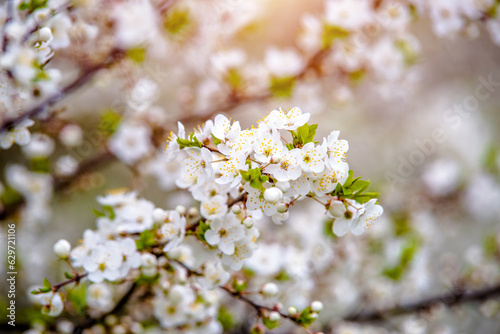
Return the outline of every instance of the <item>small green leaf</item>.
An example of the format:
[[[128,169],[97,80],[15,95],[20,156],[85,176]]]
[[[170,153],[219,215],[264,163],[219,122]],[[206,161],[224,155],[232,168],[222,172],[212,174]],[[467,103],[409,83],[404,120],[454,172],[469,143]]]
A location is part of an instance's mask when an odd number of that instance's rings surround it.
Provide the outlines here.
[[[351,186],[350,189],[351,191],[356,192],[361,189],[363,188],[367,188],[368,187],[370,183],[369,181],[361,180],[357,179],[359,180],[354,181]]]
[[[229,331],[234,328],[236,324],[236,320],[233,314],[229,310],[229,309],[222,305],[219,309],[217,320],[219,321],[223,328],[225,332]]]
[[[151,230],[146,230],[140,234],[139,238],[136,242],[137,250],[141,251],[155,244],[155,232]]]
[[[169,11],[168,15],[165,18],[163,25],[166,30],[172,35],[176,35],[186,30],[191,24],[192,19],[189,10],[176,8]]]
[[[68,292],[67,297],[68,299],[72,304],[74,308],[79,315],[82,315],[86,313],[86,307],[87,309],[86,300],[86,287],[83,283],[79,285],[74,287]]]
[[[237,91],[242,89],[244,85],[244,81],[238,70],[235,68],[230,68],[227,72],[225,76],[225,80],[234,91]]]
[[[65,272],[64,274],[65,278],[70,279],[74,278],[73,277],[73,275],[68,272]]]
[[[352,185],[353,179],[353,172],[351,169],[348,173],[348,177],[343,186],[345,188],[343,189],[348,188]]]
[[[104,205],[103,208],[105,212],[109,218],[110,220],[114,220],[115,216],[115,215],[114,211],[112,207],[108,205]]]
[[[37,295],[35,294],[40,294],[40,290],[38,289],[37,290],[33,290],[32,289],[31,294]]]
[[[262,184],[259,180],[260,179],[252,179],[250,182],[250,186],[255,189],[260,190],[264,188]]]
[[[244,180],[248,182],[250,181],[250,173],[246,171],[242,170],[240,170],[240,173],[243,179]]]
[[[215,146],[216,144],[216,146],[221,143],[221,140],[217,138],[212,134],[212,139],[214,140],[212,140]]]
[[[268,181],[269,179],[270,178],[266,175],[261,175],[259,178],[260,182],[264,183]]]
[[[269,89],[274,97],[281,97],[286,98],[291,96],[295,83],[295,77],[283,77],[279,78],[274,76],[271,80]]]
[[[269,329],[271,330],[279,326],[279,320],[275,321],[271,321],[269,318],[263,317],[262,320],[263,324]]]
[[[122,116],[118,113],[112,109],[106,109],[102,114],[100,120],[99,125],[98,127],[99,131],[108,136],[113,134],[116,130],[122,118]]]
[[[237,279],[234,279],[233,282],[232,286],[235,292],[239,294],[245,291],[247,287],[247,282],[245,281],[241,281]]]
[[[146,49],[143,47],[136,47],[127,50],[127,55],[130,59],[136,63],[140,63],[144,62],[146,55]]]
[[[348,37],[350,33],[346,30],[339,26],[338,26],[327,24],[324,25],[323,36],[323,48],[326,49],[330,48],[332,44],[335,39],[342,39]]]
[[[51,289],[52,287],[50,283],[47,279],[48,278],[44,278],[43,281],[43,287],[46,288]]]

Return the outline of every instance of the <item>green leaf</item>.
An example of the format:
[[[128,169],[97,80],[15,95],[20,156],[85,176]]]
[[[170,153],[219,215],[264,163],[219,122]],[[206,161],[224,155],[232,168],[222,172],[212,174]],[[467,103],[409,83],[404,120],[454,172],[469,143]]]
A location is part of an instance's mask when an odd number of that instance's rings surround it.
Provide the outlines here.
[[[271,80],[269,88],[271,92],[274,97],[281,97],[286,98],[291,96],[295,83],[296,78],[294,77],[283,77],[279,78],[274,76]]]
[[[221,140],[217,138],[212,134],[213,142],[215,146],[216,144],[216,146],[221,143]]]
[[[289,143],[285,145],[287,146],[286,147],[289,151],[295,148],[294,144],[293,143]]]
[[[343,186],[345,188],[343,189],[348,188],[352,185],[353,179],[353,172],[351,169],[348,173],[348,177]]]
[[[309,135],[309,126],[307,123],[301,126],[302,127],[297,128],[297,136],[300,144],[305,144],[307,139]]]
[[[483,244],[483,248],[485,256],[488,257],[495,257],[499,252],[499,250],[497,242],[495,235],[488,235],[484,240]]]
[[[226,81],[233,90],[237,91],[242,89],[244,85],[244,81],[238,70],[235,68],[230,68],[227,72],[225,76]]]
[[[104,205],[103,208],[105,212],[109,218],[110,220],[114,220],[115,216],[115,215],[114,211],[112,207],[108,205]]]
[[[64,274],[65,278],[70,279],[74,278],[73,277],[73,275],[68,272],[64,272]]]
[[[136,63],[140,63],[144,62],[146,55],[146,49],[143,47],[136,47],[127,50],[127,55],[130,59]]]
[[[112,109],[106,109],[102,114],[100,120],[98,128],[100,132],[101,132],[108,136],[113,134],[116,130],[122,118],[122,116],[118,113]]]
[[[316,134],[316,129],[317,131],[318,124],[313,124],[309,126],[309,133],[305,143],[312,142],[314,141],[314,138]]]
[[[186,9],[175,8],[170,10],[163,23],[164,28],[171,34],[174,35],[181,34],[179,33],[183,32],[190,26],[192,21],[190,12]]]
[[[396,48],[403,56],[404,61],[407,66],[411,66],[414,65],[417,59],[417,54],[408,41],[403,40],[399,40],[394,42]]]
[[[35,294],[40,294],[40,290],[38,289],[34,290],[33,291],[32,289],[31,294],[37,295]]]
[[[269,179],[270,178],[266,175],[261,175],[259,178],[260,182],[264,183],[268,181]]]
[[[22,197],[21,197],[20,193],[19,193],[11,187],[7,185],[4,185],[3,193],[2,191],[0,194],[0,201],[4,207],[6,207],[14,204],[20,201],[21,201]]]
[[[260,179],[252,179],[250,182],[250,186],[255,189],[260,190],[264,188],[262,184],[259,180]]]
[[[365,76],[366,72],[364,69],[360,69],[349,73],[349,79],[355,84],[359,83]]]
[[[401,279],[403,275],[408,269],[411,262],[414,258],[419,248],[420,244],[419,240],[415,237],[411,237],[407,239],[407,240],[402,249],[398,264],[392,267],[388,267],[383,270],[382,274],[391,279],[397,281]]]
[[[51,168],[51,162],[49,158],[47,157],[42,157],[38,158],[35,158],[30,160],[30,166],[32,171],[37,172],[45,173],[50,172]]]
[[[179,145],[181,149],[187,147],[196,147],[201,148],[203,145],[196,137],[194,134],[195,133],[191,133],[189,137],[191,139],[187,139],[177,138],[176,141]]]
[[[237,323],[233,313],[230,312],[228,308],[222,305],[219,309],[218,314],[217,320],[219,321],[222,326],[224,330],[224,332],[227,332],[234,328]]]
[[[234,279],[232,285],[233,288],[236,293],[241,293],[246,290],[247,286],[247,281],[239,281],[238,279]]]
[[[275,321],[271,321],[269,318],[263,317],[262,320],[263,324],[269,329],[271,330],[279,326],[279,320]]]
[[[101,217],[105,217],[106,216],[104,212],[101,212],[94,208],[92,209],[94,214],[97,218]]]
[[[323,34],[323,48],[326,49],[330,48],[332,44],[335,39],[342,39],[348,37],[350,33],[346,30],[339,26],[338,26],[327,24],[324,25]]]
[[[210,229],[210,225],[205,222],[202,220],[200,220],[196,233],[196,235],[200,241],[205,242],[206,242],[205,236],[204,236],[206,231]]]
[[[392,213],[391,218],[392,225],[394,232],[395,236],[402,236],[408,234],[413,233],[413,230],[411,225],[410,216],[407,211],[397,211]]]
[[[296,321],[300,324],[305,326],[309,325],[313,323],[315,319],[310,317],[311,313],[313,313],[308,305],[302,312],[301,312]]]
[[[333,229],[334,219],[328,219],[326,220],[325,221],[323,227],[324,234],[328,237],[334,239],[334,240],[338,238],[333,232]]]
[[[288,274],[285,270],[281,270],[274,278],[276,280],[280,282],[283,282],[288,281],[292,279],[292,276]]]
[[[246,171],[242,170],[240,170],[240,173],[243,179],[244,180],[248,182],[250,181],[251,177],[250,178],[250,173]]]
[[[136,242],[137,250],[139,250],[140,251],[152,246],[155,244],[155,232],[151,230],[146,230],[140,234],[139,238]]]
[[[18,7],[20,11],[21,10],[28,10],[29,13],[31,13],[38,9],[45,7],[46,7],[48,0],[28,0],[30,1],[25,1],[20,3]]]
[[[361,189],[364,188],[366,189],[369,185],[370,183],[369,181],[361,180],[357,179],[359,180],[354,181],[351,186],[350,189],[351,191],[356,192]]]
[[[76,286],[69,291],[67,295],[68,300],[71,302],[74,308],[79,315],[83,315],[86,314],[86,310],[87,306],[86,301],[86,286],[83,284],[79,284],[81,285]]]
[[[43,287],[46,288],[51,289],[52,287],[50,283],[47,279],[48,278],[44,278],[43,281]]]

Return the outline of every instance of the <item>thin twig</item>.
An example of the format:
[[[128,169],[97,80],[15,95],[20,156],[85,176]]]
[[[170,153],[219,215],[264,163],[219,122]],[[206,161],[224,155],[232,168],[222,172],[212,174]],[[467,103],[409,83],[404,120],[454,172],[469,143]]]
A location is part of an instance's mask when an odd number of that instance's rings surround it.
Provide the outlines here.
[[[389,308],[369,311],[365,311],[345,317],[343,321],[358,322],[381,321],[393,316],[395,316],[412,313],[417,313],[429,310],[433,307],[440,304],[450,307],[463,303],[474,302],[480,302],[500,295],[500,284],[494,286],[477,290],[463,290],[457,289],[448,293],[432,297],[411,303],[401,305]]]
[[[106,61],[83,70],[83,72],[79,77],[56,93],[46,99],[29,110],[12,119],[3,122],[0,128],[0,134],[7,131],[24,120],[36,116],[57,102],[70,93],[79,88],[89,81],[98,72],[103,69],[111,66],[124,57],[126,53],[122,50],[118,49],[114,49],[108,57]]]
[[[58,284],[52,286],[52,290],[53,292],[57,292],[59,290],[63,287],[69,284],[74,283],[78,284],[82,279],[88,276],[88,273],[84,273],[82,274],[78,274],[76,275],[72,278]]]

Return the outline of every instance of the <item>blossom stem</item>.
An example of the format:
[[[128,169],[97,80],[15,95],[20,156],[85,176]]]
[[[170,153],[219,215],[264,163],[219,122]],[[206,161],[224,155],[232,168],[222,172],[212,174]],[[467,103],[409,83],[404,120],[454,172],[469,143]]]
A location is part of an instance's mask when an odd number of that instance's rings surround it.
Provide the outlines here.
[[[58,284],[52,286],[52,290],[53,292],[57,292],[59,290],[63,287],[69,284],[74,283],[78,284],[79,283],[81,279],[85,278],[88,274],[89,273],[81,273],[83,274],[78,274],[73,277],[72,278]]]
[[[242,301],[254,308],[256,310],[259,317],[264,317],[264,311],[277,312],[281,317],[289,320],[293,322],[298,326],[303,328],[308,334],[313,334],[313,332],[308,329],[298,322],[297,318],[291,316],[281,312],[271,307],[264,306],[258,304],[246,297],[241,293],[232,290],[226,286],[220,286],[221,289],[225,291],[233,297]]]

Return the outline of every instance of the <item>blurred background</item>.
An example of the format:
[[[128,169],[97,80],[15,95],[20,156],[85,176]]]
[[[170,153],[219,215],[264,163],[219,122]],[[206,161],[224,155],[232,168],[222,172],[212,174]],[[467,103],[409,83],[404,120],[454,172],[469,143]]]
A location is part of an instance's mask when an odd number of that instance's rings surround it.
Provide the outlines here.
[[[259,249],[246,265],[264,277],[275,277],[284,270],[291,278],[281,284],[295,295],[280,296],[298,305],[315,297],[325,304],[317,329],[329,333],[499,333],[500,300],[488,297],[450,307],[436,305],[423,312],[414,312],[370,322],[344,320],[363,311],[389,308],[464,289],[482,289],[500,284],[500,135],[500,24],[497,15],[498,1],[319,1],[255,1],[231,0],[209,1],[83,1],[46,3],[56,15],[49,19],[55,41],[68,40],[52,46],[53,54],[42,70],[50,74],[46,82],[22,81],[23,72],[13,66],[3,62],[3,88],[12,78],[22,93],[2,92],[2,101],[8,99],[19,111],[28,110],[61,89],[66,93],[33,118],[30,143],[0,150],[1,245],[7,240],[7,223],[16,222],[18,279],[17,284],[18,322],[28,327],[38,309],[30,305],[28,290],[44,277],[59,282],[65,269],[55,258],[51,248],[60,237],[76,244],[85,229],[95,227],[96,197],[116,188],[128,187],[162,208],[172,209],[178,204],[193,206],[188,193],[175,188],[176,165],[165,160],[164,149],[169,130],[176,132],[179,119],[190,129],[221,112],[248,127],[274,109],[298,107],[312,114],[309,123],[318,124],[318,139],[340,129],[340,137],[349,141],[348,164],[355,174],[371,181],[371,190],[379,192],[384,213],[378,223],[361,236],[335,237],[316,202],[295,206],[285,226],[269,224],[262,228]],[[245,332],[245,313],[240,304],[233,309],[240,321],[226,332]],[[98,66],[99,70],[70,92],[63,88]],[[122,135],[119,128],[139,124],[147,128],[146,140],[132,130]],[[41,8],[19,10],[18,21],[27,28],[31,15]],[[0,285],[0,309],[5,310],[7,285],[4,280]],[[6,274],[6,247],[1,247],[0,273]],[[9,7],[5,2],[0,19],[5,27]],[[1,120],[9,120],[14,115],[7,110]],[[276,333],[296,330],[280,328]]]

